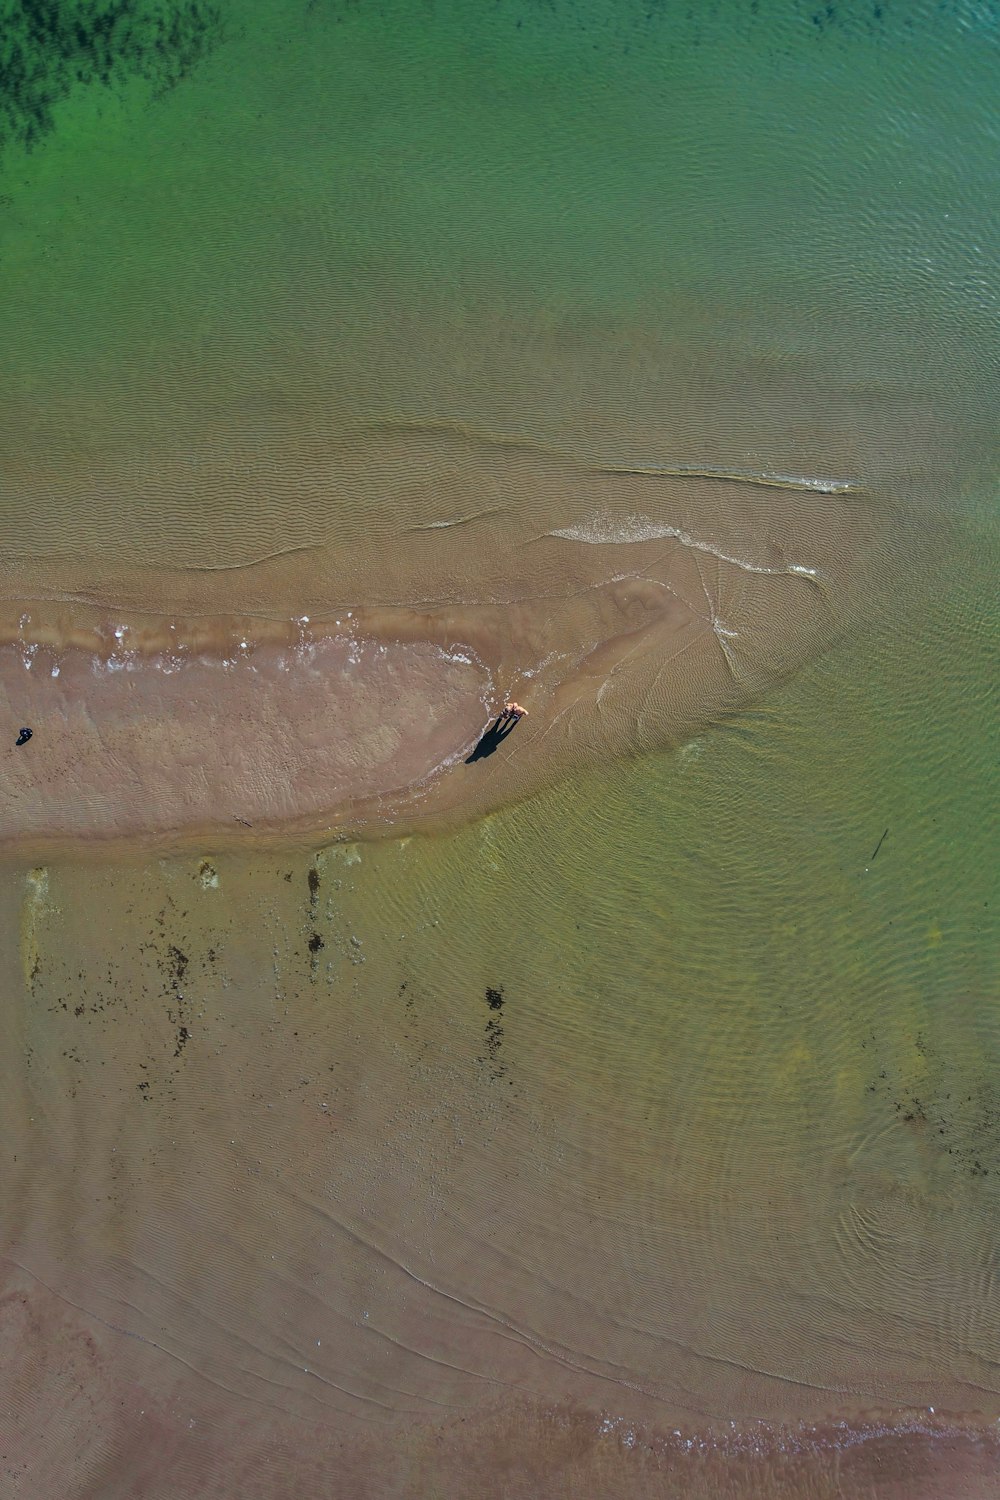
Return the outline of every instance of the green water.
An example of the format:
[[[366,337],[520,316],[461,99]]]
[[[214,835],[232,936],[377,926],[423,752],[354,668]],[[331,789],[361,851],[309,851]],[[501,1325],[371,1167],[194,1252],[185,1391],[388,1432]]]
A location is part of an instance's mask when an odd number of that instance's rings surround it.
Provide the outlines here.
[[[184,441],[189,467],[229,429],[236,433],[248,474],[262,469],[277,433],[309,441],[368,417],[465,422],[494,433],[527,434],[604,456],[832,470],[888,488],[940,486],[994,456],[988,388],[995,362],[996,127],[992,107],[996,38],[991,7],[771,5],[503,5],[471,15],[465,5],[206,7],[198,38],[178,41],[180,62],[196,44],[202,54],[171,90],[141,76],[149,51],[125,52],[115,85],[67,84],[67,68],[27,49],[52,86],[51,124],[27,155],[11,131],[2,164],[5,359],[2,390],[14,454],[29,470],[43,460],[86,466]],[[87,549],[182,546],[195,518],[177,484],[172,495],[106,513],[91,493]],[[255,543],[276,529],[257,493],[219,498],[205,550],[234,543],[232,509]],[[55,544],[15,508],[16,536],[39,551]],[[338,514],[349,540],[364,519]],[[148,31],[157,8],[136,7]]]
[[[667,1344],[868,1400],[916,1401],[941,1384],[995,1404],[1000,1301],[994,1282],[1000,1129],[996,819],[998,213],[997,10],[993,4],[511,4],[220,6],[166,93],[142,49],[105,84],[72,82],[62,63],[29,152],[14,125],[0,165],[0,295],[5,341],[0,386],[12,475],[0,498],[11,557],[60,555],[67,526],[89,568],[111,547],[153,569],[189,545],[200,556],[298,540],[297,519],[229,493],[206,515],[203,495],[75,509],[72,490],[27,513],[17,485],[44,458],[70,470],[97,455],[248,439],[247,472],[267,468],[267,446],[377,418],[454,422],[600,454],[859,480],[892,521],[883,549],[858,561],[858,600],[832,649],[735,719],[706,729],[676,753],[608,765],[452,835],[364,846],[335,920],[364,947],[366,967],[328,970],[330,1005],[352,996],[353,1024],[391,1031],[401,976],[420,992],[421,1055],[496,1183],[488,1229],[442,1179],[442,1214],[477,1253],[509,1257],[504,1306],[517,1326],[571,1347],[573,1318],[600,1335],[579,1357],[621,1362],[646,1389],[677,1399]],[[390,1176],[428,1136],[403,1097],[371,1149]],[[312,496],[302,510],[360,536],[365,517]],[[503,984],[504,1034],[484,1032],[483,990]],[[536,1277],[572,1245],[573,1274],[541,1296]],[[412,1231],[411,1264],[429,1264],[438,1241]],[[459,1256],[451,1268],[455,1295],[475,1279]],[[468,1051],[479,1073],[456,1083]]]

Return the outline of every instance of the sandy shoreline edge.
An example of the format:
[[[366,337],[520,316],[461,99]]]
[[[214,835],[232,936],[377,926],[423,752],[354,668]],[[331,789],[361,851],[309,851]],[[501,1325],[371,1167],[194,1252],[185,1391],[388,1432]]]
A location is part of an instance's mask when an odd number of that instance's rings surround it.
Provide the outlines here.
[[[0,761],[0,853],[84,839],[97,844],[139,838],[172,842],[237,835],[250,824],[259,836],[358,834],[452,824],[529,793],[569,767],[676,743],[699,726],[740,706],[800,664],[828,635],[835,612],[812,567],[747,567],[661,532],[636,539],[579,541],[555,532],[532,544],[530,576],[518,597],[428,608],[409,605],[339,608],[320,614],[148,615],[62,603],[7,605],[0,636],[0,717],[11,743],[22,725],[33,728],[32,742]],[[462,777],[443,774],[461,762],[506,699],[523,701],[533,714],[499,755]]]

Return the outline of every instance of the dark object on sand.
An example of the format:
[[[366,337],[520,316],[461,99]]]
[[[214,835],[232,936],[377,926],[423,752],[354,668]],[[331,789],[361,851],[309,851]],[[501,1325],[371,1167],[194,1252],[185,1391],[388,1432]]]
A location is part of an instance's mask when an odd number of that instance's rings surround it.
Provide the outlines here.
[[[28,727],[22,727],[15,742],[15,746],[21,746],[31,739],[33,731]]]
[[[505,709],[485,733],[477,744],[465,763],[469,764],[492,754],[512,731],[521,718],[523,711],[517,712]]]
[[[880,838],[870,859],[870,862],[873,862],[878,853],[881,848],[883,843],[889,832],[888,826]]]

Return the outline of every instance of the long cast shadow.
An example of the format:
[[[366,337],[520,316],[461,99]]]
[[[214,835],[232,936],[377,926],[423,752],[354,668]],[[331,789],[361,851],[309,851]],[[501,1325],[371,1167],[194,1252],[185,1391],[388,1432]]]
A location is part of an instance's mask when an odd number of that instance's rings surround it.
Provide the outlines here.
[[[519,721],[519,715],[506,713],[501,713],[482,737],[464,763],[469,764],[493,754],[502,742],[512,731]]]

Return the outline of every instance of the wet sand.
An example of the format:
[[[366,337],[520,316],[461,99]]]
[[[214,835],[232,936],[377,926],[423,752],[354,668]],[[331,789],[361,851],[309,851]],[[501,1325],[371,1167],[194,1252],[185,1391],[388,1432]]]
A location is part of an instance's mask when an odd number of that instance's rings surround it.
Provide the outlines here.
[[[565,944],[569,996],[555,973],[539,976],[540,933],[466,934],[463,923],[497,856],[490,843],[467,835],[455,853],[469,886],[464,901],[435,896],[418,844],[350,845],[270,863],[233,856],[10,869],[3,877],[3,1187],[5,1463],[12,1494],[39,1495],[72,1483],[80,1496],[333,1495],[470,1492],[508,1496],[692,1494],[710,1496],[986,1497],[995,1483],[1000,1402],[990,1355],[995,1319],[973,1179],[943,1176],[944,1154],[917,1170],[891,1097],[878,1105],[897,1136],[889,1150],[852,1115],[854,1023],[825,1008],[813,1016],[810,1049],[751,1014],[714,1025],[599,1001],[601,975],[586,981]],[[840,1105],[824,1110],[807,1092],[811,1049],[841,1057]],[[500,909],[538,867],[524,845],[525,865],[494,876]],[[586,865],[607,836],[582,824],[568,844]],[[965,1238],[955,1239],[954,1212],[964,1204]]]
[[[858,573],[870,565],[888,524],[860,480],[757,472],[688,472],[681,466],[589,462],[521,443],[476,440],[444,429],[379,432],[331,454],[322,478],[329,498],[351,495],[348,512],[366,517],[363,533],[244,561],[251,538],[222,543],[213,529],[185,567],[142,568],[112,551],[83,592],[78,562],[45,555],[8,566],[0,652],[0,705],[5,720],[33,728],[31,745],[3,759],[0,835],[6,848],[39,849],[84,836],[99,844],[138,836],[169,841],[236,835],[244,827],[289,836],[453,823],[524,795],[576,764],[666,745],[747,702],[833,639],[851,613]],[[513,696],[532,711],[503,755],[473,770],[461,764],[499,706]]]

